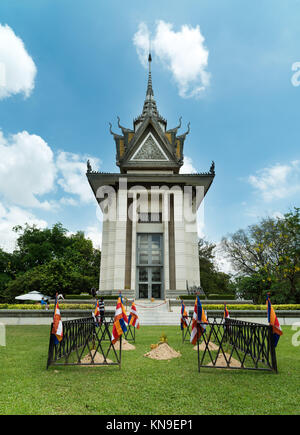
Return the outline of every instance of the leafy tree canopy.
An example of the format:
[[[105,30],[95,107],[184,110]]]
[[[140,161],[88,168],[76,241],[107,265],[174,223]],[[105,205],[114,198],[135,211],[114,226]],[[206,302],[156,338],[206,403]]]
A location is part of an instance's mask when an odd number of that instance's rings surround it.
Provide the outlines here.
[[[226,294],[231,293],[230,275],[219,271],[218,270],[215,264],[215,251],[216,245],[205,240],[200,238],[198,242],[199,257],[200,265],[200,271],[201,285],[207,297],[210,294]]]
[[[233,234],[227,238],[223,238],[222,243],[223,249],[228,256],[240,279],[237,283],[237,288],[240,293],[247,294],[253,293],[256,301],[262,303],[265,298],[267,292],[271,291],[275,303],[282,299],[284,294],[285,299],[285,303],[300,303],[300,209],[295,207],[294,211],[287,213],[281,218],[266,218],[261,220],[259,224],[249,226],[246,230],[240,230]]]
[[[0,249],[0,299],[13,301],[15,296],[35,290],[53,297],[57,291],[65,293],[79,293],[83,291],[90,291],[91,287],[98,287],[100,263],[100,251],[93,248],[91,240],[85,238],[83,232],[69,235],[68,230],[58,223],[51,228],[41,229],[35,226],[15,227],[14,230],[19,234],[15,250],[11,255]]]

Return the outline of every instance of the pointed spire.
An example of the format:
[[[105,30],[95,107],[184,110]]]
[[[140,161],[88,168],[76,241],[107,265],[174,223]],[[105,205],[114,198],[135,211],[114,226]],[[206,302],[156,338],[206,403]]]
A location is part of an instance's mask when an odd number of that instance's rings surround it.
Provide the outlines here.
[[[146,96],[154,96],[154,94],[152,86],[151,66],[152,58],[151,54],[149,51],[148,61],[148,65],[149,69],[148,72],[148,84],[147,89]]]
[[[146,95],[144,102],[142,114],[134,120],[134,125],[135,127],[149,117],[155,118],[158,121],[166,126],[168,122],[159,114],[154,96],[152,84],[151,66],[152,58],[151,52],[149,49],[148,62],[148,79]]]

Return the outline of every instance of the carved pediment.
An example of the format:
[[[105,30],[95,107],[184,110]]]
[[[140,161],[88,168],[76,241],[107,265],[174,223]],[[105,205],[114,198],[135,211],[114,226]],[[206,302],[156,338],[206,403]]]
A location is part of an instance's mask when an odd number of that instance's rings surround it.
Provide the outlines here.
[[[167,161],[169,160],[167,156],[152,134],[150,132],[142,143],[137,149],[133,156],[132,155],[131,161]]]

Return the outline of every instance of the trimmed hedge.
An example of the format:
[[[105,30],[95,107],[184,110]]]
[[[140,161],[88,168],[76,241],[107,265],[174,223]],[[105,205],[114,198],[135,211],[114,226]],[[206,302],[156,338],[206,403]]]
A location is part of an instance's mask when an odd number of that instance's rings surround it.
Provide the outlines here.
[[[209,294],[207,298],[206,296],[206,299],[213,300],[234,300],[236,299],[235,295],[231,295],[227,294],[222,295],[218,294],[219,295],[213,294]],[[181,295],[180,294],[179,299],[190,300],[195,300],[195,299],[197,295]],[[200,295],[201,300],[204,302],[203,296]]]
[[[29,310],[41,310],[41,304],[5,304],[0,304],[0,309]],[[60,310],[94,310],[94,304],[69,304],[64,303],[60,304]],[[229,304],[227,307],[229,311],[232,310],[236,311],[237,310],[266,310],[266,305],[252,305],[248,304],[238,305]],[[282,304],[280,305],[273,305],[273,308],[278,311],[283,310],[300,310],[300,304]],[[224,310],[224,306],[221,304],[203,304],[203,308],[206,310]],[[49,311],[54,310],[54,304],[49,304]]]
[[[84,300],[93,299],[92,295],[88,294],[90,295],[79,295],[73,294],[75,295],[67,295],[63,298],[66,300],[70,299],[77,300]]]
[[[42,308],[40,304],[0,304],[0,310],[2,309],[23,310],[45,310],[45,308]],[[92,310],[96,307],[94,303],[90,304],[72,304],[60,303],[59,307],[61,311],[66,310],[88,310]],[[49,307],[49,311],[54,311],[55,304],[49,304],[48,307]]]
[[[266,310],[266,304],[262,305],[244,304],[239,305],[231,304],[227,304],[227,307],[229,311],[231,310],[235,311],[240,310]],[[273,305],[274,310],[300,310],[300,304],[287,304],[277,305],[273,304],[272,307]],[[206,310],[224,310],[224,305],[222,304],[205,304],[204,302],[203,307]]]
[[[66,295],[65,298],[65,300],[85,300],[94,299],[98,298],[98,299],[103,295],[97,295],[94,297],[91,295]],[[118,296],[114,296],[110,295],[107,296],[105,295],[103,296],[104,300],[117,300],[118,298]]]
[[[209,294],[208,297],[208,299],[217,300],[235,300],[236,298],[237,297],[233,294]]]

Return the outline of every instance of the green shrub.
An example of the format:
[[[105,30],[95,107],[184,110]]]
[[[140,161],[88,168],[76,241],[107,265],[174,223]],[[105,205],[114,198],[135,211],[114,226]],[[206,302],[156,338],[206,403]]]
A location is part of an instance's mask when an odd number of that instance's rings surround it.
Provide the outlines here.
[[[208,297],[203,297],[205,296],[200,295],[200,299],[203,301],[208,300],[225,300],[223,301],[230,300],[235,300],[235,295],[231,294],[222,294],[224,295],[218,294],[209,294]],[[195,300],[196,296],[197,295],[180,295],[179,297],[180,299],[189,300]]]
[[[67,300],[73,299],[71,300],[84,300],[93,299],[93,298],[90,294],[86,295],[78,294],[68,294],[63,297]]]
[[[98,300],[101,296],[102,295],[97,295],[94,297],[90,295],[81,295],[83,294],[77,295],[71,295],[69,294],[65,296],[65,299],[68,300],[72,299],[75,300],[83,300],[94,299],[98,298]],[[103,296],[104,300],[117,300],[118,298],[118,296],[114,296],[110,295],[106,296],[107,295]]]
[[[42,309],[40,304],[12,304],[4,303],[0,305],[0,310],[3,309],[38,310]],[[229,311],[232,310],[234,311],[239,310],[253,310],[251,311],[260,310],[266,310],[266,305],[260,305],[244,304],[240,305],[228,304],[227,307]],[[94,310],[94,304],[74,304],[60,303],[60,310]],[[300,310],[300,304],[287,304],[277,305],[273,305],[274,310],[278,311],[283,310]],[[224,304],[205,304],[204,302],[203,307],[206,310],[224,310]],[[54,304],[49,304],[49,311],[54,310]]]
[[[223,301],[230,300],[235,300],[235,295],[233,294],[209,294],[208,297],[208,299],[215,300],[225,300]]]

